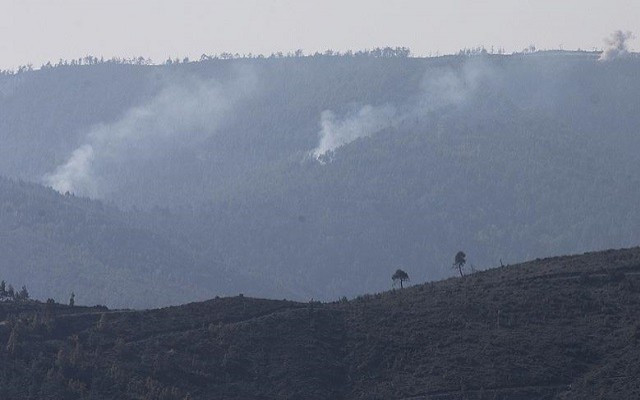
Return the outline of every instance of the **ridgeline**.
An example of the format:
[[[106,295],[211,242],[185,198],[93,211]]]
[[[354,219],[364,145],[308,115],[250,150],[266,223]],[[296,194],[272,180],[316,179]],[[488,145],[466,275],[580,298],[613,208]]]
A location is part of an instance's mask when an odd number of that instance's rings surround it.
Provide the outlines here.
[[[153,310],[135,311],[45,304],[30,300],[0,303],[0,399],[377,399],[447,400],[452,399],[638,399],[640,392],[640,350],[640,247],[545,259],[493,269],[465,276],[333,303],[264,300],[240,296]]]

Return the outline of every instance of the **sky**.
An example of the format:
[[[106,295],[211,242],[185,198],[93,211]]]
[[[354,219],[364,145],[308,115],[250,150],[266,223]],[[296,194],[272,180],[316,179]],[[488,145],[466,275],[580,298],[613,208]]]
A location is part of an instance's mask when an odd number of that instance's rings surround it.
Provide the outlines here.
[[[47,61],[76,58],[90,54],[107,58],[142,56],[161,62],[168,57],[181,57],[199,58],[202,53],[211,54],[225,52],[263,54],[301,49],[308,53],[327,49],[352,50],[386,46],[407,46],[417,55],[430,55],[454,53],[461,49],[480,46],[502,48],[508,52],[517,51],[534,44],[539,49],[591,49],[604,47],[604,38],[616,30],[635,31],[636,37],[630,44],[632,51],[640,50],[640,0],[281,0],[0,0],[0,68],[12,68],[29,63],[37,67]]]

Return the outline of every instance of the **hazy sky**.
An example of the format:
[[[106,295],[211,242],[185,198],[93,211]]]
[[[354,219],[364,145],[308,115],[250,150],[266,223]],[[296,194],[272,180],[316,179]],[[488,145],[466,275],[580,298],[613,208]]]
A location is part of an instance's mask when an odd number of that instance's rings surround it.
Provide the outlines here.
[[[199,57],[202,53],[239,52],[266,53],[303,49],[308,52],[330,48],[336,50],[369,48],[379,46],[409,46],[415,54],[450,53],[462,48],[480,45],[502,47],[508,51],[519,50],[531,44],[541,48],[590,49],[603,46],[603,38],[619,28],[640,34],[640,0],[343,0],[4,0],[0,0],[0,69],[30,62],[37,66],[48,60],[55,61],[61,58],[75,58],[89,54],[106,57],[143,55],[161,62],[169,56]],[[638,51],[640,38],[631,42],[631,48]]]

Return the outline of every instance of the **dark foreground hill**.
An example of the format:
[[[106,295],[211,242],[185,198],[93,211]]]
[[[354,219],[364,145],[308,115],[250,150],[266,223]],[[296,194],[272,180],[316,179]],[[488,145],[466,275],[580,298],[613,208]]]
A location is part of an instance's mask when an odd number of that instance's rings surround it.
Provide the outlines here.
[[[545,259],[485,271],[463,278],[431,283],[335,303],[303,303],[236,297],[149,311],[114,311],[28,302],[0,304],[0,399],[414,399],[631,399],[640,396],[640,347],[640,248]]]

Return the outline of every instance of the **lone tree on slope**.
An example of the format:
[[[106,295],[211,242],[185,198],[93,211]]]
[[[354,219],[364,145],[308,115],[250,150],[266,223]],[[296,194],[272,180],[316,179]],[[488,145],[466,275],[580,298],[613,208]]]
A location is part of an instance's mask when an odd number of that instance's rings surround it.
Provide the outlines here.
[[[464,274],[463,273],[463,268],[466,262],[466,255],[463,251],[459,251],[455,256],[453,267],[457,269],[460,274],[461,278]]]
[[[394,286],[399,280],[401,288],[402,289],[403,287],[403,283],[404,281],[408,281],[410,280],[408,274],[404,271],[400,269],[397,269],[395,273],[392,275],[392,279]]]

